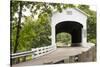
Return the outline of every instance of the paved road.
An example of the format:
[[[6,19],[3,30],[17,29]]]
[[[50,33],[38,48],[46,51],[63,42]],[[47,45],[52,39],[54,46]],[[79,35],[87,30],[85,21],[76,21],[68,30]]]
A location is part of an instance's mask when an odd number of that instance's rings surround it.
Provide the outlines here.
[[[69,56],[72,56],[77,55],[83,52],[84,51],[86,51],[90,48],[78,47],[70,47],[66,48],[58,48],[53,52],[43,56],[33,59],[34,60],[24,62],[17,64],[12,65],[12,67],[18,67],[29,66],[40,65],[50,63],[54,63],[60,61],[64,59],[69,58]]]

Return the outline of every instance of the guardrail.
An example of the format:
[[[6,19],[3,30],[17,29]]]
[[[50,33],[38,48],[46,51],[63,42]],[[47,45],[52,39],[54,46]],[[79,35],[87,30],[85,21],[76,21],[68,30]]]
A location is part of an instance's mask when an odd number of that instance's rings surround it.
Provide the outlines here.
[[[42,56],[51,52],[55,50],[55,47],[51,45],[51,46],[42,47],[38,48],[32,48],[32,50],[31,51],[27,51],[18,53],[11,54],[11,60],[18,58],[24,57],[24,61],[26,61],[26,57],[31,55],[33,60],[33,58],[36,58],[40,56]],[[19,63],[21,61],[18,61],[14,63]]]
[[[55,47],[53,46],[47,46],[45,47],[38,48],[34,49],[33,47],[32,51],[35,53],[32,54],[32,58],[36,58],[37,57],[42,56],[51,52],[55,50]]]
[[[26,56],[31,55],[35,52],[33,51],[24,51],[26,52],[14,53],[16,54],[11,54],[11,58],[14,59],[15,58],[22,57]]]

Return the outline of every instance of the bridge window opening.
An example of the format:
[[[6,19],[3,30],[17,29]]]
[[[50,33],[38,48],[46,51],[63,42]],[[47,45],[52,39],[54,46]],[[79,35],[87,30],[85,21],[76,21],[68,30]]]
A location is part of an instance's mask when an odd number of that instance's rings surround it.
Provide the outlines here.
[[[67,11],[67,15],[72,15],[72,11]]]
[[[66,47],[64,46],[69,47],[71,46],[71,35],[69,33],[63,32],[56,35],[56,46],[59,47]]]

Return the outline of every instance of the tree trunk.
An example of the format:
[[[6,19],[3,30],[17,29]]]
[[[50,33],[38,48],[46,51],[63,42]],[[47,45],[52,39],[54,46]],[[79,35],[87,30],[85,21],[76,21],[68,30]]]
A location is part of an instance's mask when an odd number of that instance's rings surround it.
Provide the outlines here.
[[[19,20],[17,26],[16,39],[15,45],[14,48],[14,53],[18,52],[17,51],[17,50],[19,43],[19,39],[20,27],[22,14],[22,10],[23,6],[21,0],[19,3],[20,10],[19,13]]]

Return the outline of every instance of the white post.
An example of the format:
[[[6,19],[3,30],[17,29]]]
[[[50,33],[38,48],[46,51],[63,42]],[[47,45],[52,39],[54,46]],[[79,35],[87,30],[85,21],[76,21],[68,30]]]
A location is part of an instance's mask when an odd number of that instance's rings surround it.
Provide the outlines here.
[[[82,45],[83,47],[87,47],[87,34],[86,23],[83,27],[82,32]]]
[[[52,46],[54,47],[54,51],[56,48],[55,37],[55,24],[52,20],[51,26],[52,30],[52,37],[51,35],[52,41]]]

